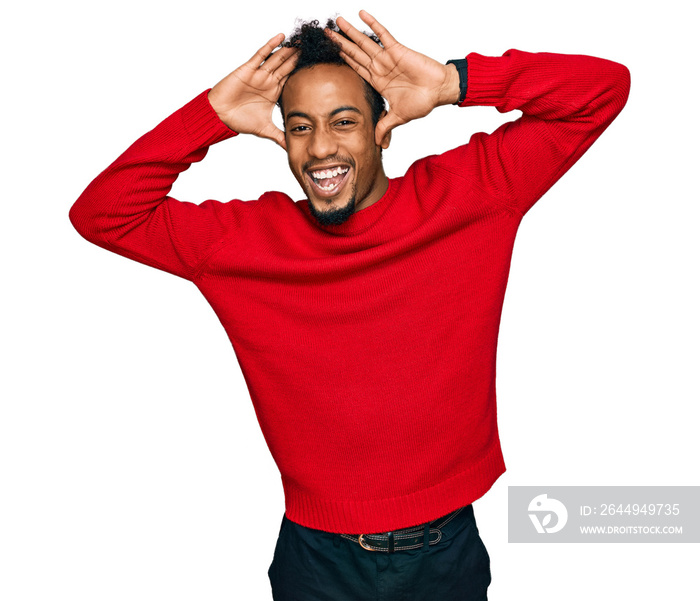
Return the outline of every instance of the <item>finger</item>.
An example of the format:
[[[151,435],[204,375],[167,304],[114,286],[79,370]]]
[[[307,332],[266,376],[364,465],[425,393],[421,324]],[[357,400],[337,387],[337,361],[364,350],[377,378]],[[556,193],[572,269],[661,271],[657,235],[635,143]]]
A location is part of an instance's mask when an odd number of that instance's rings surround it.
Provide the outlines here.
[[[276,73],[280,78],[280,80],[286,80],[296,66],[298,61],[299,56],[298,49],[295,48],[289,56],[285,57],[284,61],[276,71]]]
[[[281,77],[280,77],[277,83],[277,89],[278,89],[276,102],[278,101],[284,87],[286,83],[290,76],[290,74],[289,73]]]
[[[293,70],[296,65],[298,54],[298,48],[287,47],[276,51],[260,66],[270,73],[274,73],[281,77],[288,75]]]
[[[252,56],[246,64],[254,68],[258,68],[281,42],[284,40],[284,34],[280,33],[273,37]]]
[[[353,42],[331,30],[326,29],[327,33],[332,40],[340,46],[341,50],[341,56],[344,52],[345,55],[351,57],[357,63],[368,69],[371,64],[372,60],[370,56],[360,48]]]
[[[364,66],[347,54],[341,50],[340,54],[341,58],[365,80],[371,83],[371,74],[368,68]]]
[[[382,51],[382,48],[368,36],[358,30],[342,17],[338,17],[335,22],[341,30],[368,56],[372,59],[373,58]],[[336,36],[334,39],[340,43],[341,36]]]
[[[371,14],[364,10],[361,10],[359,14],[361,19],[366,23],[379,38],[384,48],[397,43],[396,39],[392,36],[388,30],[374,18]]]

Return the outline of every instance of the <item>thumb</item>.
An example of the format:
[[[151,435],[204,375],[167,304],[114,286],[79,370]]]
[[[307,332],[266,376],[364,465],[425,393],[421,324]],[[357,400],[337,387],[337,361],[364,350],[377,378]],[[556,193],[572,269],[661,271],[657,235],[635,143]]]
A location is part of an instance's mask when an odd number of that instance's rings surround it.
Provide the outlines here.
[[[273,133],[273,138],[272,136],[273,141],[277,143],[280,146],[286,151],[287,150],[286,141],[285,135],[283,131],[275,127],[275,131]]]
[[[396,127],[406,122],[394,113],[395,112],[390,111],[383,116],[379,121],[375,129],[375,141],[377,145],[383,146],[383,141],[389,132]]]
[[[287,149],[286,144],[285,133],[272,123],[270,126],[260,133],[259,136],[272,140],[280,146],[286,151]]]

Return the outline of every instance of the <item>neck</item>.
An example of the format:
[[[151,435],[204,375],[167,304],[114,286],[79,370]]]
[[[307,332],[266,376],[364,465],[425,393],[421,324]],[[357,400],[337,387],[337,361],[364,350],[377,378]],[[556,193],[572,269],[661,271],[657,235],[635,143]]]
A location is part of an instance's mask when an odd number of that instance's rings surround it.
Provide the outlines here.
[[[388,179],[382,167],[380,167],[380,171],[376,177],[372,187],[368,194],[366,194],[362,201],[356,205],[355,212],[357,212],[370,206],[383,197],[388,188]]]

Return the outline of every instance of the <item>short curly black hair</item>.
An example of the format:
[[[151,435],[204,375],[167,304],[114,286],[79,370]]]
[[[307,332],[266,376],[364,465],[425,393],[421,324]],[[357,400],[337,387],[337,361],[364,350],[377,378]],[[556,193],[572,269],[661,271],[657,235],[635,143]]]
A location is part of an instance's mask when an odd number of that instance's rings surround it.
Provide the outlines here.
[[[301,23],[297,28],[281,46],[286,47],[295,47],[299,49],[296,65],[290,76],[303,69],[312,67],[318,64],[334,64],[343,65],[347,64],[340,54],[340,46],[326,35],[318,20]],[[385,100],[367,81],[363,80],[365,87],[365,96],[371,109],[373,125],[376,126],[382,114],[386,108]],[[340,30],[333,19],[329,19],[325,27],[349,39],[347,35]],[[366,34],[374,41],[380,45],[378,37],[372,34]],[[277,103],[282,111],[281,95]]]

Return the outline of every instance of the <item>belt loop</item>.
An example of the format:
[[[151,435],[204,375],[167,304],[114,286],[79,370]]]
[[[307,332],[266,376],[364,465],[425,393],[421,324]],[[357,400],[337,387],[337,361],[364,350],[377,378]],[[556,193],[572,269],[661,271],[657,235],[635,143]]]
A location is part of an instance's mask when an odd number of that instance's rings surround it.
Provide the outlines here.
[[[395,543],[394,538],[394,534],[393,532],[389,532],[387,533],[388,545],[388,553],[394,553],[394,549]]]
[[[429,551],[430,531],[430,524],[429,522],[424,525],[423,547],[422,551],[425,553]]]

